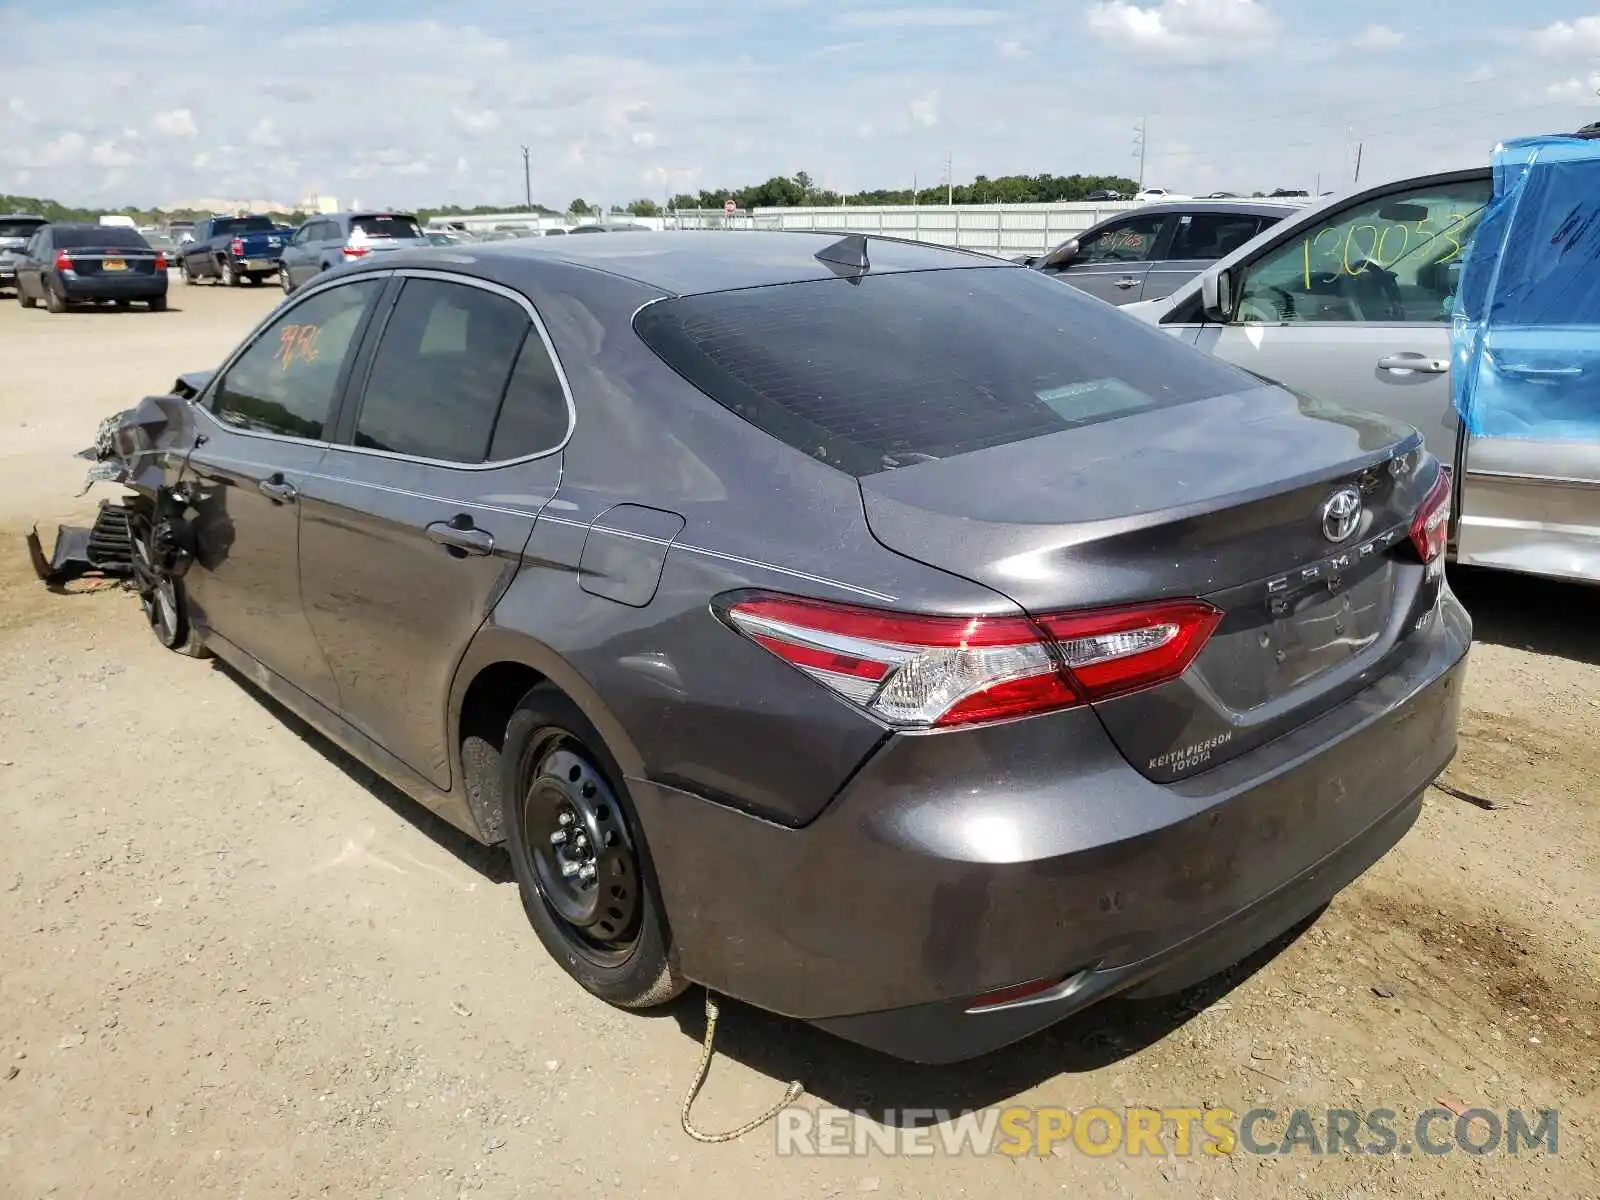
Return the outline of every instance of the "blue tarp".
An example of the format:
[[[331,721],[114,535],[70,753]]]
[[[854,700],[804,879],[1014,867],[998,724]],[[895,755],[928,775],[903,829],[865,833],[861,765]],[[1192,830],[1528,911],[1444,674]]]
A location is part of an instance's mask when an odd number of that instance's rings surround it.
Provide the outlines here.
[[[1494,194],[1467,254],[1453,313],[1452,400],[1465,428],[1475,436],[1600,443],[1600,140],[1537,136],[1498,146],[1493,156]]]

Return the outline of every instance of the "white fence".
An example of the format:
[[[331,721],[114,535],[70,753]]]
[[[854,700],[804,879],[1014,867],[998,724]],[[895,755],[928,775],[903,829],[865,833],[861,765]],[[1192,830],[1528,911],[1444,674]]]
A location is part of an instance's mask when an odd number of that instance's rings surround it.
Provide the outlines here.
[[[1099,202],[1089,203],[933,206],[852,206],[793,208],[760,208],[727,216],[720,212],[703,210],[668,213],[665,228],[820,230],[903,238],[1008,257],[1042,253],[1115,213],[1141,206],[1136,202]]]

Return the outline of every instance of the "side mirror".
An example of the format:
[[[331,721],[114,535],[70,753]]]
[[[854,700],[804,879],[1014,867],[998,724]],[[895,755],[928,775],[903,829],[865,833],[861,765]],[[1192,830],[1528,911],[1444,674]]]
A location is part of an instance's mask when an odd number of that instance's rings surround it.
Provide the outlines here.
[[[1077,258],[1079,250],[1079,240],[1071,239],[1049,253],[1043,260],[1041,265],[1048,266],[1066,266]]]
[[[1201,310],[1207,321],[1220,324],[1227,324],[1233,320],[1236,310],[1236,298],[1235,273],[1232,269],[1224,270],[1214,269],[1203,273],[1201,280]]]

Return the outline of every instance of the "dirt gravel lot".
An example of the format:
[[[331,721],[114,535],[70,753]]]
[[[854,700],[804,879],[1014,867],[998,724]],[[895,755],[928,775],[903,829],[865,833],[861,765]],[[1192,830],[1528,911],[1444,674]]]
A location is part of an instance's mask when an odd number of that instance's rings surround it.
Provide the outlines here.
[[[1461,575],[1455,582],[1478,622],[1460,754],[1445,779],[1461,796],[1432,791],[1416,830],[1303,934],[1172,1002],[1107,1005],[1010,1051],[955,1069],[907,1067],[737,1004],[725,1006],[717,1060],[696,1118],[711,1129],[735,1124],[771,1104],[791,1077],[808,1086],[803,1106],[958,1109],[996,1104],[1394,1109],[1404,1121],[1439,1102],[1498,1110],[1559,1108],[1557,1155],[1090,1158],[1069,1147],[1044,1157],[779,1157],[770,1127],[726,1145],[699,1146],[678,1130],[678,1105],[699,1057],[703,1010],[696,992],[655,1017],[614,1011],[582,994],[540,951],[498,854],[479,851],[217,667],[162,652],[128,593],[52,595],[30,573],[21,535],[88,515],[104,486],[79,499],[84,463],[73,459],[103,416],[220,357],[276,299],[276,292],[173,287],[173,311],[48,314],[0,309],[0,1024],[0,1198],[665,1196],[941,1196],[1600,1197],[1600,637],[1595,590]]]

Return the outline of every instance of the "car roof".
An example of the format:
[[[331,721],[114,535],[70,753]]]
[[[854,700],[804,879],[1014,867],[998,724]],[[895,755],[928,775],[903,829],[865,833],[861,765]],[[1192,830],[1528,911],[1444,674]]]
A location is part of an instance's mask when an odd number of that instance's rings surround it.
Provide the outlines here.
[[[786,231],[688,231],[638,232],[619,230],[606,237],[534,238],[474,245],[469,252],[483,260],[482,268],[509,278],[515,276],[520,260],[552,261],[603,271],[671,294],[684,295],[834,278],[850,269],[817,259],[816,254],[848,236],[840,232]],[[1008,268],[1014,265],[984,254],[868,235],[865,240],[869,274],[964,268]]]
[[[49,223],[48,219],[36,213],[16,212],[14,213],[0,213],[0,220],[14,221],[17,220],[32,220]]]

